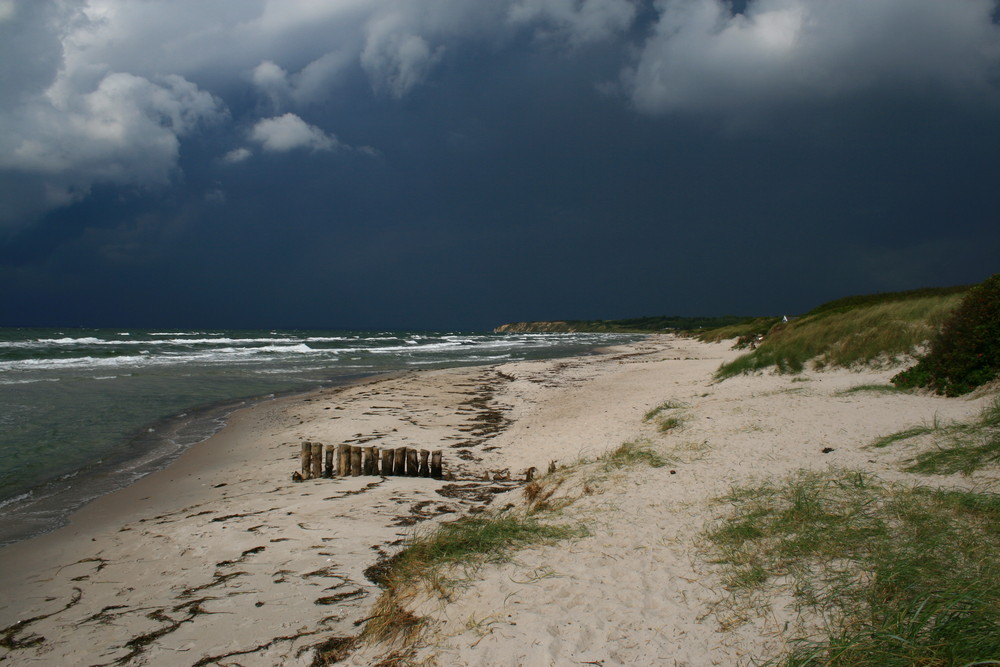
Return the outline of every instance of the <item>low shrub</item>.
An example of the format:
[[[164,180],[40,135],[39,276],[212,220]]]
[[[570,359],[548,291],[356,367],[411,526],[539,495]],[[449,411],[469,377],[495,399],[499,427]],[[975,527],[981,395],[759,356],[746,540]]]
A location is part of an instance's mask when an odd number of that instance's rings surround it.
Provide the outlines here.
[[[967,393],[997,378],[1000,373],[1000,274],[995,274],[982,283],[970,289],[960,304],[944,322],[940,332],[932,339],[929,352],[914,366],[891,378],[894,385],[905,388],[928,387],[940,394],[955,396]]]

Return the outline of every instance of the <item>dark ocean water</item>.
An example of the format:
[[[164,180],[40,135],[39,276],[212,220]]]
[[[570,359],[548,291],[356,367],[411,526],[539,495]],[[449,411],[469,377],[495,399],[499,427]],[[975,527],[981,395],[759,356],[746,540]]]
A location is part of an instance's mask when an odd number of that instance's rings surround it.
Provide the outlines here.
[[[0,545],[45,532],[63,524],[68,514],[93,498],[125,485],[168,464],[185,449],[215,433],[233,410],[274,394],[308,390],[371,375],[418,368],[436,368],[580,354],[601,346],[635,340],[637,336],[606,334],[513,334],[305,331],[169,331],[69,329],[0,329]]]

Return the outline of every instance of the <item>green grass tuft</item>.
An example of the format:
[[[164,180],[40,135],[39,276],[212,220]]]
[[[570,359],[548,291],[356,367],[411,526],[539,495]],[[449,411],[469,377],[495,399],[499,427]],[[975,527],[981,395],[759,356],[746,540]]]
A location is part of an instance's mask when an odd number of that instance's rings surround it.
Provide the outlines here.
[[[916,426],[878,439],[872,443],[871,447],[880,448],[922,436],[933,435],[933,447],[914,455],[904,469],[909,472],[928,474],[952,474],[957,473],[968,475],[984,468],[1000,466],[1000,397],[996,397],[981,413],[978,418],[969,422],[948,425]]]
[[[609,471],[613,469],[622,468],[641,464],[656,468],[663,467],[671,464],[671,460],[656,452],[649,444],[633,442],[625,442],[616,449],[601,456],[599,460],[604,463],[605,470]]]
[[[900,442],[934,432],[935,427],[922,425],[905,429],[889,435],[880,437],[870,445],[875,448],[883,448],[895,443]]]
[[[796,643],[783,661],[786,665],[959,665],[986,664],[1000,657],[1000,550],[995,549],[1000,531],[1000,495],[890,486],[860,472],[842,472],[826,476],[804,473],[782,483],[738,490],[725,499],[732,507],[730,515],[707,534],[734,590],[760,593],[785,580],[800,608],[820,618],[829,636]]]
[[[662,434],[672,430],[680,427],[683,423],[682,417],[672,416],[659,420],[658,429]]]
[[[663,412],[669,410],[684,408],[686,405],[679,402],[669,400],[646,412],[643,418],[644,423],[654,419]]]
[[[470,516],[448,523],[441,524],[436,530],[414,540],[401,552],[398,562],[401,569],[426,568],[463,562],[474,563],[503,561],[515,550],[529,544],[568,538],[579,534],[577,529],[564,526],[544,524],[533,518],[525,518],[513,516],[483,517]]]
[[[407,607],[420,583],[437,591],[446,599],[454,582],[440,575],[445,567],[459,566],[474,570],[485,563],[505,562],[517,550],[536,544],[545,544],[560,540],[588,535],[586,527],[545,524],[533,516],[525,517],[509,514],[463,517],[453,522],[443,523],[431,531],[415,535],[402,550],[381,567],[379,582],[384,587],[361,636],[368,642],[395,641],[402,637],[404,642],[411,643],[424,627],[424,619],[413,614]]]
[[[867,384],[852,387],[836,392],[836,395],[848,395],[856,393],[882,393],[893,394],[904,393],[906,391],[890,384]]]

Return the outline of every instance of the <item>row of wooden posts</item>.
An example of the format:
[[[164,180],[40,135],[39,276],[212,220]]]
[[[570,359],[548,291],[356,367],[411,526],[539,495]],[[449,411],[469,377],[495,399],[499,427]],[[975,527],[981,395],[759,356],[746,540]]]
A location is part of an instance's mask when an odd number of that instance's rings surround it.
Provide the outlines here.
[[[403,447],[382,449],[377,447],[363,447],[342,444],[338,446],[312,442],[302,442],[301,447],[301,479],[307,479],[324,477],[372,475],[395,476],[414,476],[442,478],[443,473],[442,450],[433,451]]]

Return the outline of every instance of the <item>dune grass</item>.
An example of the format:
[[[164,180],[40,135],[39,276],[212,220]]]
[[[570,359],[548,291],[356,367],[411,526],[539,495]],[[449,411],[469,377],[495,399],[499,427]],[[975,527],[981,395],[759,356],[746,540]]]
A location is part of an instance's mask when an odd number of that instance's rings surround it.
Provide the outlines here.
[[[445,568],[456,566],[470,572],[487,563],[506,562],[518,550],[534,544],[541,544],[586,535],[586,529],[580,526],[555,525],[542,522],[535,516],[520,516],[510,513],[466,516],[452,522],[444,523],[432,530],[414,535],[403,549],[389,560],[381,578],[384,588],[361,637],[369,642],[411,640],[423,625],[423,619],[413,614],[407,603],[414,599],[421,583],[447,599],[456,580],[443,574]]]
[[[781,317],[759,317],[726,326],[715,328],[700,332],[695,337],[704,342],[717,342],[730,339],[743,339],[753,336],[766,334],[770,329],[781,321]]]
[[[849,395],[859,393],[872,393],[891,394],[904,393],[904,390],[890,384],[867,384],[863,385],[859,385],[835,392],[835,395]]]
[[[932,337],[945,319],[961,301],[961,293],[946,294],[880,301],[850,307],[818,309],[796,320],[774,326],[757,349],[721,366],[716,374],[717,380],[771,368],[783,373],[799,373],[810,363],[815,367],[849,367],[881,361],[891,362],[904,355],[911,355]]]
[[[1000,466],[1000,397],[995,397],[991,403],[985,407],[977,418],[968,422],[945,425],[937,424],[916,426],[877,439],[871,446],[881,448],[923,436],[930,436],[932,443],[910,459],[904,469],[909,472],[928,474],[971,474],[983,468]]]
[[[643,422],[648,422],[656,418],[665,411],[679,409],[686,407],[686,405],[677,401],[667,400],[654,408],[646,412],[643,418]]]
[[[800,613],[813,619],[812,627],[825,631],[797,638],[777,664],[810,666],[831,665],[958,665],[991,664],[1000,658],[1000,550],[995,548],[1000,530],[1000,495],[887,485],[862,472],[841,471],[828,474],[802,473],[786,481],[735,490],[724,499],[731,512],[707,533],[716,562],[724,566],[729,587],[739,596],[759,601],[778,587],[788,588]]]
[[[678,428],[684,423],[684,416],[680,414],[665,415],[664,413],[668,411],[680,410],[688,406],[683,403],[669,400],[648,411],[643,418],[643,422],[655,421],[658,429],[662,434]]]
[[[599,461],[603,463],[605,471],[641,464],[656,468],[670,465],[673,461],[656,451],[652,446],[647,443],[629,441],[623,444],[616,449],[600,457]]]

